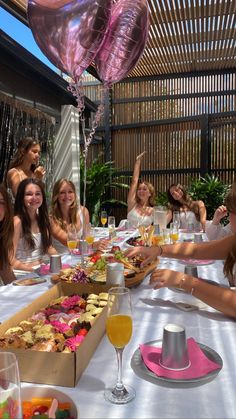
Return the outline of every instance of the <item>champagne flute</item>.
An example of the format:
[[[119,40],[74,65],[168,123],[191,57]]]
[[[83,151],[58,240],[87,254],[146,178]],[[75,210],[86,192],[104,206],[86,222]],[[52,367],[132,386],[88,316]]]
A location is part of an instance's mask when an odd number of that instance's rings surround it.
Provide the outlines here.
[[[178,227],[176,228],[180,228],[180,215],[179,211],[173,211],[173,224],[174,224]]]
[[[69,225],[67,231],[67,246],[69,250],[69,252],[71,256],[71,261],[72,259],[73,250],[74,250],[77,248],[78,236],[77,230],[75,226],[73,225]]]
[[[107,222],[107,212],[105,211],[101,211],[101,223],[103,227],[104,228]]]
[[[115,217],[113,216],[109,216],[108,219],[108,224],[109,238],[110,240],[114,238],[115,236]]]
[[[176,243],[178,241],[179,237],[179,230],[176,223],[171,223],[170,226],[170,238],[172,242],[172,243]]]
[[[92,223],[89,223],[86,230],[86,235],[85,239],[89,247],[90,253],[92,250],[92,246],[94,242],[95,236],[94,227],[90,224]]]
[[[124,386],[122,379],[122,358],[124,347],[130,341],[132,333],[131,301],[131,298],[129,289],[124,287],[114,287],[109,290],[108,295],[106,330],[107,336],[111,343],[115,348],[117,357],[118,369],[117,383],[114,388],[106,389],[104,393],[105,399],[115,404],[125,404],[132,400],[135,396],[135,391],[132,387]]]
[[[20,383],[18,367],[18,363],[15,354],[8,352],[0,352],[0,398],[1,414],[1,418],[7,418],[22,419],[21,405],[20,388]]]

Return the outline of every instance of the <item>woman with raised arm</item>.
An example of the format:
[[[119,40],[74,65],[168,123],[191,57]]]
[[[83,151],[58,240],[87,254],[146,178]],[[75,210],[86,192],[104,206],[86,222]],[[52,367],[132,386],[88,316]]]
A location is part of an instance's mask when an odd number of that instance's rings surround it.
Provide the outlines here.
[[[19,142],[17,150],[10,164],[6,179],[7,187],[15,198],[19,183],[26,178],[35,178],[41,180],[45,174],[45,170],[42,166],[38,166],[41,149],[39,142],[31,137],[26,137]]]
[[[0,278],[4,284],[10,283],[16,279],[13,272],[11,265],[11,261],[13,257],[14,252],[13,241],[14,228],[13,221],[13,215],[11,203],[5,187],[3,184],[0,184],[0,250]]]
[[[14,254],[13,267],[20,270],[33,271],[42,261],[43,255],[48,255],[57,254],[56,250],[52,247],[51,231],[45,193],[43,183],[37,179],[26,178],[19,184],[16,196],[14,210],[15,214],[14,219]]]
[[[53,188],[51,207],[50,221],[53,239],[53,245],[60,254],[66,253],[70,252],[67,247],[67,236],[69,228],[74,227],[78,234],[78,238],[82,237],[83,229],[86,229],[89,223],[89,213],[87,208],[82,206],[79,207],[77,199],[76,189],[74,183],[70,180],[63,178],[56,182]],[[101,240],[93,244],[93,248],[101,250],[107,246],[107,241]]]
[[[152,184],[148,182],[144,181],[139,181],[141,161],[142,158],[146,152],[145,151],[136,157],[130,189],[128,195],[128,208],[127,219],[133,227],[138,227],[139,225],[143,225],[150,226],[153,222],[153,208],[155,204],[155,199],[154,188]]]
[[[203,201],[199,200],[194,201],[187,193],[185,189],[179,184],[173,184],[168,188],[167,194],[169,205],[170,210],[167,217],[167,225],[172,219],[174,211],[179,211],[180,217],[180,229],[188,229],[190,225],[195,230],[201,230],[205,231],[206,218],[207,214],[205,205]]]

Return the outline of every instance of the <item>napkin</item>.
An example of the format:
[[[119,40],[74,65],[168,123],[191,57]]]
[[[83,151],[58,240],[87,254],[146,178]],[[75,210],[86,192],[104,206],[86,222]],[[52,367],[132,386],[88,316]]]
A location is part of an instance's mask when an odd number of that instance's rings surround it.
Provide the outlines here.
[[[204,265],[211,264],[215,262],[214,260],[210,260],[196,259],[181,259],[182,263],[190,265]]]
[[[141,355],[144,362],[148,369],[155,373],[157,376],[169,378],[174,379],[192,379],[201,377],[206,375],[212,371],[216,370],[221,368],[221,365],[208,359],[204,353],[193,338],[187,339],[187,344],[189,357],[191,364],[187,369],[180,371],[169,370],[162,367],[159,363],[161,355],[162,348],[160,346],[159,348],[142,344],[140,346]]]
[[[44,264],[46,265],[41,265],[41,267],[39,273],[41,275],[45,275],[50,274],[50,265],[48,264]],[[66,264],[62,264],[62,269],[70,268],[71,266],[72,265]]]

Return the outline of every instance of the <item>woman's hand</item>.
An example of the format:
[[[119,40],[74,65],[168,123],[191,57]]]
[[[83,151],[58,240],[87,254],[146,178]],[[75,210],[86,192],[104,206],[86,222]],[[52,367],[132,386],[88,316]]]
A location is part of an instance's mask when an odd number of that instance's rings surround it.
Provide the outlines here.
[[[34,175],[37,179],[41,180],[45,174],[46,172],[46,171],[43,166],[39,166],[35,169],[34,174]]]
[[[125,251],[125,256],[130,257],[139,256],[145,259],[143,261],[141,264],[141,267],[143,267],[155,260],[157,259],[157,258],[161,253],[161,248],[157,246],[158,247],[153,247],[155,246],[151,247],[136,247],[132,249]]]
[[[139,160],[143,159],[142,158],[146,153],[146,151],[144,151],[136,157],[136,161]]]
[[[100,239],[100,240],[93,243],[93,248],[96,250],[103,251],[107,249],[109,243],[110,243],[109,239]]]
[[[225,217],[226,215],[227,217],[227,208],[223,205],[222,205],[218,207],[215,212],[213,218],[212,222],[214,225],[218,225],[220,223],[221,219]]]
[[[150,280],[150,285],[152,285],[154,289],[157,289],[165,287],[179,287],[182,279],[184,275],[183,272],[177,272],[172,270],[166,269],[156,269],[152,274]]]

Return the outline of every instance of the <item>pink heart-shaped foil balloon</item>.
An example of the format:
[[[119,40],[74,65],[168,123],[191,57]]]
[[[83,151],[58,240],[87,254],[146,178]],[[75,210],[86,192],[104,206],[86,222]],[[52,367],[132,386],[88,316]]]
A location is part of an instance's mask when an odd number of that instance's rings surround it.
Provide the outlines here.
[[[98,73],[105,84],[110,85],[119,81],[126,77],[132,69],[136,65],[142,54],[146,44],[149,30],[149,18],[147,0],[119,0],[112,6],[111,17],[108,30],[101,47],[96,57],[95,61]]]
[[[28,18],[30,27],[37,43],[42,51],[52,63],[62,71],[69,74],[74,80],[78,80],[82,73],[91,63],[94,59],[103,41],[109,22],[111,12],[112,0],[76,0],[72,1],[66,0],[29,0],[28,5]]]

